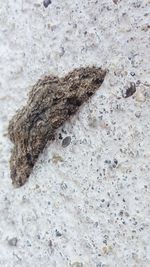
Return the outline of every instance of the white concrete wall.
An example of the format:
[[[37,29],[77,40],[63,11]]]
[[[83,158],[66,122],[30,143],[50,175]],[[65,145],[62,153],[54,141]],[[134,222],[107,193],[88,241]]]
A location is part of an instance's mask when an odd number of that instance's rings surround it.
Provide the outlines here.
[[[148,71],[150,67],[149,34],[150,29],[148,25],[149,15],[149,0],[134,0],[118,1],[117,5],[111,0],[52,0],[52,4],[46,9],[42,6],[42,0],[0,0],[0,182],[0,267],[65,267],[69,266],[76,267],[150,267],[150,190],[150,121],[149,117],[150,105],[150,84]],[[7,128],[9,120],[20,106],[25,104],[30,87],[42,76],[49,73],[63,75],[74,68],[89,65],[97,65],[109,70],[103,85],[93,98],[68,122],[59,131],[55,142],[49,144],[40,158],[28,182],[25,186],[18,189],[12,187],[9,175],[9,158],[12,145],[7,136]],[[122,93],[131,82],[135,82],[138,91],[130,98],[123,98]],[[71,136],[71,144],[63,149],[59,133],[64,137]]]

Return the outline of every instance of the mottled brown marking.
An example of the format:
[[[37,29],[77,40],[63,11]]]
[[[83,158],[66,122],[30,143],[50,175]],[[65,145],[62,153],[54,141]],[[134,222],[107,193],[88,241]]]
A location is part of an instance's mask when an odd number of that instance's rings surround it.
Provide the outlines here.
[[[10,161],[11,176],[12,182],[15,187],[22,186],[27,180],[37,160],[39,155],[43,150],[48,141],[54,139],[55,131],[59,127],[72,115],[76,112],[83,103],[89,99],[101,85],[106,74],[106,71],[96,67],[83,68],[77,69],[71,72],[63,78],[52,76],[47,76],[37,82],[33,87],[29,95],[29,98],[26,105],[13,117],[9,124],[9,128],[8,130],[10,139],[14,144]]]

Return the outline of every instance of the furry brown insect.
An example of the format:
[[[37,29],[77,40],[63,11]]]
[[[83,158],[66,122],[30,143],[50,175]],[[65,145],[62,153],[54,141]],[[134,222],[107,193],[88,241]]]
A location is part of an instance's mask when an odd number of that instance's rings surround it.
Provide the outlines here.
[[[12,182],[16,188],[17,187],[22,186],[27,180],[37,160],[39,155],[43,150],[48,141],[54,139],[55,131],[59,127],[72,115],[77,111],[82,104],[90,98],[101,85],[106,75],[106,71],[95,67],[88,67],[74,70],[64,77],[60,78],[56,76],[47,76],[37,82],[33,87],[29,95],[29,98],[26,105],[13,117],[9,124],[8,130],[10,139],[14,144],[10,161],[11,176]]]

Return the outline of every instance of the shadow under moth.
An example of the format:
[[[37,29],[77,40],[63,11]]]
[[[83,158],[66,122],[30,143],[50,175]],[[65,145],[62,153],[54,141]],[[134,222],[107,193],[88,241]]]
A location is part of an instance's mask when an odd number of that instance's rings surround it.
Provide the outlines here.
[[[62,125],[68,118],[76,112],[83,103],[89,99],[102,84],[106,74],[106,71],[96,67],[87,67],[85,68],[76,69],[64,77],[60,78],[56,76],[47,76],[37,82],[33,87],[29,94],[29,98],[26,105],[13,117],[9,123],[8,132],[10,140],[14,143],[10,160],[10,171],[12,182],[15,187],[19,187],[25,184],[28,179],[40,153],[42,152],[48,141],[53,140],[56,129]]]

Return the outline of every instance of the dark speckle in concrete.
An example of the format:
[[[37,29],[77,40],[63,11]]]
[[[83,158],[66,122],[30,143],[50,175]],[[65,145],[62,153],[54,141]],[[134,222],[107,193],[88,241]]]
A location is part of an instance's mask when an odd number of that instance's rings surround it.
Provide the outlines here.
[[[130,83],[130,85],[126,90],[124,94],[123,92],[123,97],[126,98],[127,98],[133,95],[136,91],[136,87],[135,83],[131,82],[133,83]]]
[[[57,237],[61,237],[62,235],[57,229],[55,230],[56,236]]]
[[[8,240],[8,244],[11,246],[17,246],[18,239],[15,237],[12,238]]]
[[[51,0],[44,0],[43,3],[44,7],[46,8],[51,4]]]
[[[71,138],[72,137],[69,136],[65,137],[62,141],[62,147],[64,148],[68,146],[71,142]]]

